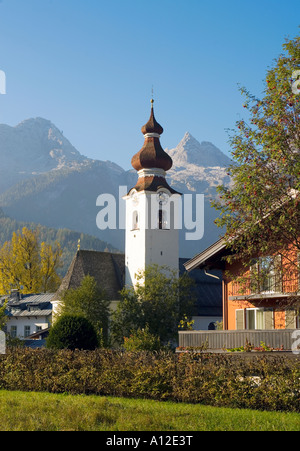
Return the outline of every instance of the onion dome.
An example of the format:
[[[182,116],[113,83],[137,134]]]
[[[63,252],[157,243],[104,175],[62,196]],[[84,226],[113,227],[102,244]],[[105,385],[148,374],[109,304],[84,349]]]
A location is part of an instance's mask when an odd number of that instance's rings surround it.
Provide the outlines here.
[[[160,136],[163,132],[163,128],[156,120],[154,115],[153,100],[151,100],[151,113],[149,121],[142,128],[142,132],[145,136],[145,140],[144,144],[142,148],[132,159],[131,163],[134,169],[138,171],[145,169],[155,168],[160,169],[167,171],[173,166],[173,162],[170,156],[165,152],[161,146],[160,141]]]
[[[141,130],[144,135],[152,133],[150,134],[154,134],[153,133],[160,135],[164,132],[163,128],[156,120],[154,114],[154,110],[153,105],[154,101],[152,98],[151,103],[151,113],[148,123],[143,126]]]

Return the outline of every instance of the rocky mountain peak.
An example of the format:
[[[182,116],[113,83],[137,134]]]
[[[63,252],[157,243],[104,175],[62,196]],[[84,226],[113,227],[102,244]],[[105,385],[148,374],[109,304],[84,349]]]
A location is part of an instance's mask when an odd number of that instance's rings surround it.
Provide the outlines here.
[[[188,132],[186,132],[183,138],[177,146],[176,148],[168,150],[169,155],[172,157],[174,167],[185,167],[188,165],[196,165],[202,167],[227,167],[230,163],[230,159],[224,154],[214,145],[210,142],[204,141],[200,143]]]
[[[26,120],[14,127],[0,124],[1,164],[1,170],[7,170],[12,171],[16,174],[21,172],[29,173],[33,172],[37,173],[59,168],[73,166],[86,160],[86,157],[82,156],[62,133],[51,121],[40,118]]]

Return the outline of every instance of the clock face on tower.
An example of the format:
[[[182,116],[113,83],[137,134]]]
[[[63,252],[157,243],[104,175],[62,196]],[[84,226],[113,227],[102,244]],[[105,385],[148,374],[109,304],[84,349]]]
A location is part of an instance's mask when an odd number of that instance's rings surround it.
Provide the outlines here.
[[[168,203],[169,197],[167,193],[161,191],[157,193],[157,198],[158,202],[162,205],[164,205]]]

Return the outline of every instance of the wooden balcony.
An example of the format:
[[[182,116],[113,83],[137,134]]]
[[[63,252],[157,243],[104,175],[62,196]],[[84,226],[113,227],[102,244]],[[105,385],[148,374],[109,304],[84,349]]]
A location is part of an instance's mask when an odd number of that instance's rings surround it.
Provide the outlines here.
[[[259,282],[250,277],[245,279],[241,282],[237,282],[233,281],[228,284],[228,294],[229,300],[256,300],[264,298],[267,299],[287,297],[296,296],[300,296],[300,283],[299,276],[293,272],[285,274],[282,276],[272,275]]]

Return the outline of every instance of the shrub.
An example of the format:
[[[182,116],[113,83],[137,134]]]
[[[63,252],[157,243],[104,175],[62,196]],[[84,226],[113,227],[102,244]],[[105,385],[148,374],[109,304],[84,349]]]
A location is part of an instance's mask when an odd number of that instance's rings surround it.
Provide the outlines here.
[[[0,355],[0,389],[58,393],[85,394],[152,399],[204,404],[223,407],[300,412],[300,358],[296,356],[280,356],[270,353],[266,355],[259,354],[205,354],[187,353],[175,354],[171,352],[129,352],[98,349],[91,351],[79,351],[44,349],[37,350],[16,348],[10,348],[5,355]]]
[[[73,350],[77,349],[88,350],[93,350],[97,348],[98,344],[98,340],[96,332],[92,324],[85,318],[81,316],[69,315],[64,315],[58,320],[50,330],[47,340],[47,348],[54,349],[66,349]]]
[[[143,329],[138,329],[137,331],[133,331],[129,337],[124,337],[124,347],[126,351],[157,351],[161,349],[161,345],[159,337],[155,335],[150,333],[148,325]]]
[[[61,309],[60,313],[63,315],[76,315],[83,316],[91,322],[97,332],[99,343],[103,347],[108,345],[108,338],[109,308],[110,303],[104,291],[100,289],[95,279],[89,275],[84,277],[79,287],[75,289],[70,289],[65,291],[61,299]]]

